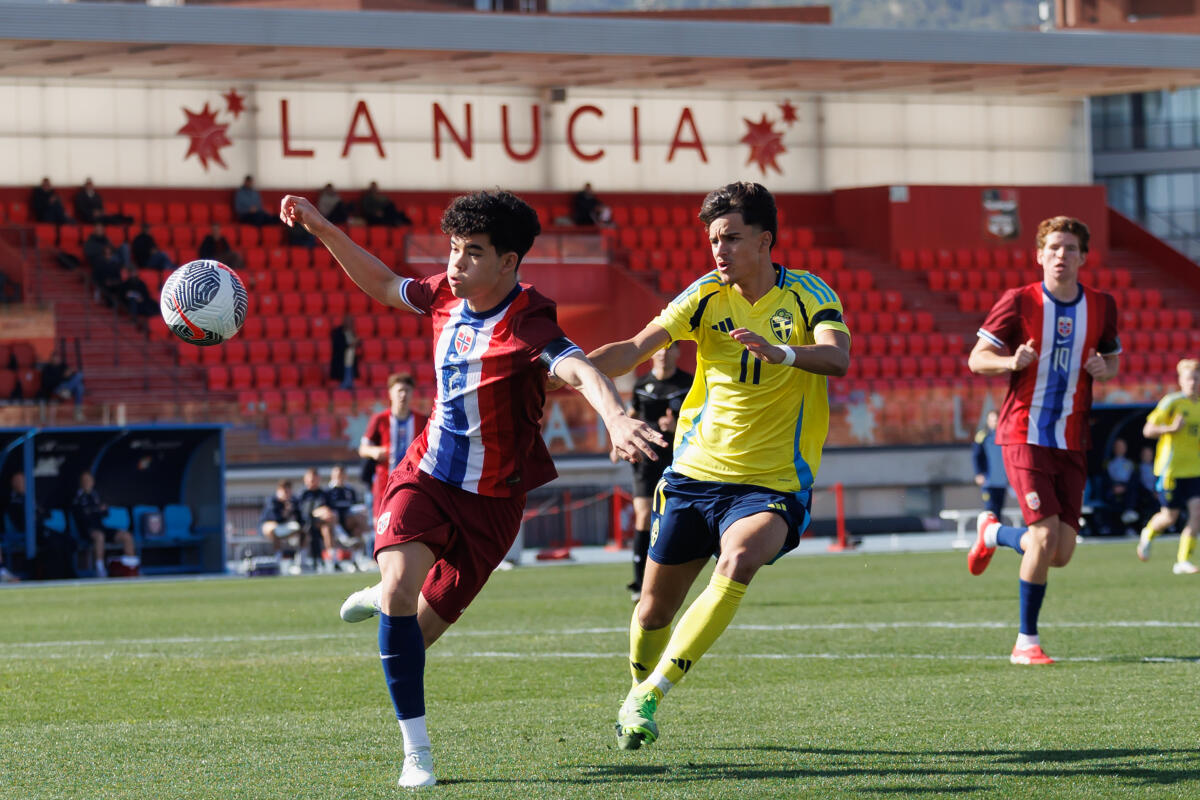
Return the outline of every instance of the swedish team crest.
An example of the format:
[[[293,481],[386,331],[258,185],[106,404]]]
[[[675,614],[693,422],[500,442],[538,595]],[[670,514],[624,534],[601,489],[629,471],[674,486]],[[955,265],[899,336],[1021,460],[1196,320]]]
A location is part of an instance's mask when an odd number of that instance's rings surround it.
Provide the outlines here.
[[[772,332],[781,343],[787,343],[790,339],[793,330],[794,322],[791,313],[783,309],[778,309],[771,318],[770,325]]]
[[[1073,330],[1073,322],[1072,318],[1064,316],[1057,317],[1057,330],[1058,336],[1065,338],[1070,336]]]

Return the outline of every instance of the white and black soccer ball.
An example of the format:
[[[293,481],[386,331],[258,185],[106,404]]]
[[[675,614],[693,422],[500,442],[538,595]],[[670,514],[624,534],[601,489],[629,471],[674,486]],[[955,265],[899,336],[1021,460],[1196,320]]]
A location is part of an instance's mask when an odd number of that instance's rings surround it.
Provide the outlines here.
[[[179,338],[192,344],[206,346],[219,344],[233,337],[241,328],[247,316],[248,298],[244,285],[232,269],[215,260],[195,260],[180,266],[168,276],[161,289],[160,310],[168,328]]]

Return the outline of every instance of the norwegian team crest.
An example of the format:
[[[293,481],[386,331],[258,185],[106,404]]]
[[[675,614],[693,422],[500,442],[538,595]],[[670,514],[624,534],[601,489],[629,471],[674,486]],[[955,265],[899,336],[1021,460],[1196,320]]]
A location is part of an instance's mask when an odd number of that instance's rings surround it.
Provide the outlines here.
[[[389,511],[380,515],[376,522],[376,535],[384,535],[386,532],[390,522],[391,512]]]
[[[1040,507],[1040,497],[1036,491],[1030,491],[1025,496],[1026,506],[1032,511],[1037,511]]]
[[[790,339],[793,330],[794,322],[791,312],[780,309],[775,312],[770,321],[770,325],[772,332],[780,342],[787,343]]]
[[[1061,316],[1057,318],[1057,332],[1059,337],[1065,338],[1071,336],[1073,329],[1073,320],[1069,317]]]
[[[459,326],[456,332],[454,340],[454,349],[458,355],[464,356],[471,351],[475,338],[475,329],[465,326]]]

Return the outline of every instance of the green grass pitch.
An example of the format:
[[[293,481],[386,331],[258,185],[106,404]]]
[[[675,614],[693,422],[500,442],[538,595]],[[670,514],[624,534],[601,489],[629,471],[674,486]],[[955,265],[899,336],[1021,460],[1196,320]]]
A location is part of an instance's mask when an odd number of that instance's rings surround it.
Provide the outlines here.
[[[1040,669],[1007,663],[1016,628],[1017,556],[1002,549],[980,579],[968,576],[962,553],[791,557],[759,574],[730,629],[659,709],[660,741],[635,753],[618,750],[611,726],[628,684],[625,653],[630,610],[626,564],[521,569],[496,575],[468,613],[429,653],[426,676],[428,715],[440,785],[421,793],[435,798],[887,798],[931,796],[1109,798],[1200,797],[1197,698],[1200,675],[1200,579],[1170,574],[1173,543],[1161,543],[1149,565],[1135,560],[1132,542],[1081,545],[1070,568],[1052,571],[1041,630],[1044,646],[1061,663]],[[378,667],[374,622],[348,626],[336,617],[342,597],[365,583],[361,576],[321,576],[19,587],[0,591],[0,798],[315,798],[391,798],[408,793],[397,788],[401,739]]]

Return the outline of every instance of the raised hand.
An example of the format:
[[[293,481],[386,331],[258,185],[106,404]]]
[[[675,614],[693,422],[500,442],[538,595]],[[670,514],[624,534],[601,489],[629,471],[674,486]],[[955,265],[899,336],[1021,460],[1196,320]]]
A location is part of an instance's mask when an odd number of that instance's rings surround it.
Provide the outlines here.
[[[1034,346],[1034,339],[1031,338],[1029,341],[1019,346],[1016,350],[1012,357],[1012,362],[1011,371],[1015,372],[1023,369],[1027,367],[1038,359],[1038,353]]]

